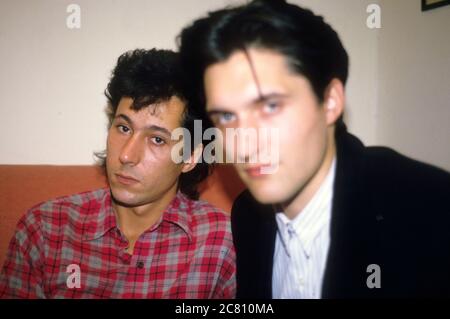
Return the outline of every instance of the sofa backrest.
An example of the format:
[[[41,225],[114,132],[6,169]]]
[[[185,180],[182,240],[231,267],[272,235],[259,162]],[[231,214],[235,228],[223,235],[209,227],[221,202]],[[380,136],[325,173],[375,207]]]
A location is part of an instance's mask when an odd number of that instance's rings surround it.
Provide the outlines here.
[[[44,201],[58,197],[95,189],[106,186],[107,182],[100,168],[96,166],[62,166],[40,165],[0,165],[0,266],[4,262],[6,251],[19,219],[29,208]],[[218,166],[210,177],[200,186],[201,198],[206,200],[228,212],[230,211],[233,200],[244,188],[242,183],[237,176],[232,168],[227,166]]]

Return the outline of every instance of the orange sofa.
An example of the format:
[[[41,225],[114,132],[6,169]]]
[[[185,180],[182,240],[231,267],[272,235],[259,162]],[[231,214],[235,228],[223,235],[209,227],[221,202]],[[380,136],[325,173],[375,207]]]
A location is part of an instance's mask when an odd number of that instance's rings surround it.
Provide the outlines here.
[[[3,265],[9,242],[19,219],[29,208],[41,202],[57,197],[94,189],[106,186],[107,182],[100,169],[96,166],[62,166],[40,165],[0,165],[0,265]],[[201,198],[206,200],[228,212],[230,211],[233,199],[245,188],[231,167],[227,166],[218,166],[213,173],[201,186]]]

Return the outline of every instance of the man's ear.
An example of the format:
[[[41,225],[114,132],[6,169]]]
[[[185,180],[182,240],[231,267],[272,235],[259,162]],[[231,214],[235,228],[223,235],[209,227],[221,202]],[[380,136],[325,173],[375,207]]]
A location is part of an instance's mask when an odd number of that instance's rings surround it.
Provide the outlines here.
[[[198,144],[187,161],[186,161],[181,165],[183,165],[182,169],[182,173],[186,173],[190,171],[195,168],[196,164],[198,163],[201,158],[203,151],[203,144],[201,143],[199,144]]]
[[[338,79],[334,78],[329,84],[326,90],[323,105],[326,116],[327,125],[331,126],[335,124],[335,123],[344,112],[345,102],[345,91],[343,83]]]

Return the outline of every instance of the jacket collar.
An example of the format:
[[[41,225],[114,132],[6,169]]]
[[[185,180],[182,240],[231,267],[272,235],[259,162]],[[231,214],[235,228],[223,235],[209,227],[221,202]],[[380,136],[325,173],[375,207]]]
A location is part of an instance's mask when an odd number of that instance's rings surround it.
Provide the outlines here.
[[[367,268],[373,261],[372,257],[377,253],[376,248],[373,244],[377,236],[376,223],[370,208],[369,192],[365,156],[365,147],[359,139],[347,132],[345,126],[336,131],[337,162],[336,175],[333,187],[332,213],[330,227],[330,245],[323,282],[322,297],[327,298],[345,297],[358,295],[362,297],[369,292],[366,284]]]

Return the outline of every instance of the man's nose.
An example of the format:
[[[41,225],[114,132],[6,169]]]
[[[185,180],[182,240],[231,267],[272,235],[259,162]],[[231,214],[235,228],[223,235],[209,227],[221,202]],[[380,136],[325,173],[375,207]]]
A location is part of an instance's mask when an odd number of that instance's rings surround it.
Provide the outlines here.
[[[141,159],[143,148],[141,139],[136,135],[132,135],[127,141],[123,146],[123,147],[120,154],[119,159],[122,164],[135,165],[139,163]]]
[[[258,128],[257,121],[248,116],[249,117],[242,117],[239,123],[239,129],[237,139],[236,151],[238,163],[256,163],[258,154]]]

